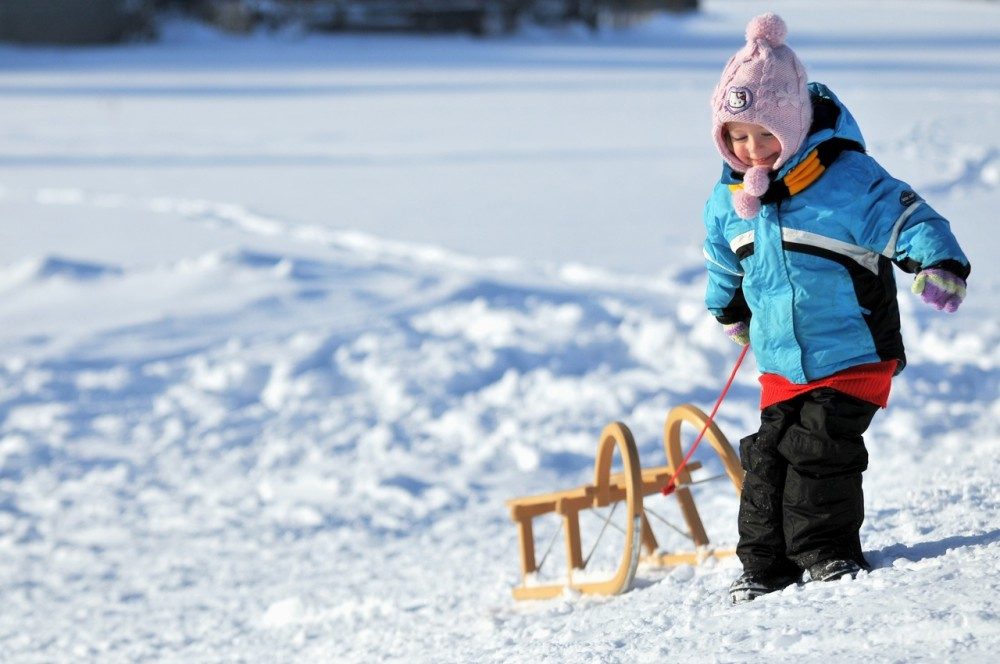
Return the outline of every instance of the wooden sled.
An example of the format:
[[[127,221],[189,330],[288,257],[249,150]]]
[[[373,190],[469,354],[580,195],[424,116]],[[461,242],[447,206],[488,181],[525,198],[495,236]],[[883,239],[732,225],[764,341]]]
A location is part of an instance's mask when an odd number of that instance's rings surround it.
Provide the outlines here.
[[[567,588],[586,594],[614,595],[630,589],[640,560],[655,565],[695,564],[710,556],[723,557],[734,552],[712,551],[691,491],[691,472],[701,467],[701,463],[689,461],[676,479],[674,492],[695,551],[666,554],[658,551],[658,544],[643,507],[643,496],[660,492],[685,458],[681,447],[680,430],[685,421],[701,431],[708,417],[695,406],[687,404],[671,409],[665,422],[664,441],[668,465],[642,470],[634,438],[626,425],[620,422],[608,424],[600,436],[595,463],[593,483],[563,491],[507,500],[512,519],[518,526],[522,581],[512,592],[516,599],[544,599],[559,596]],[[616,572],[608,579],[592,580],[583,572],[587,562],[582,553],[579,519],[580,511],[608,506],[616,503],[625,503],[624,547]],[[567,574],[565,583],[537,584],[532,582],[537,570],[533,522],[535,517],[551,513],[560,514],[565,538]],[[737,455],[714,421],[706,430],[705,437],[722,460],[726,473],[739,495],[742,490],[743,472]],[[613,458],[616,449],[622,461],[623,472],[611,474]],[[645,557],[639,556],[642,548],[646,551]]]

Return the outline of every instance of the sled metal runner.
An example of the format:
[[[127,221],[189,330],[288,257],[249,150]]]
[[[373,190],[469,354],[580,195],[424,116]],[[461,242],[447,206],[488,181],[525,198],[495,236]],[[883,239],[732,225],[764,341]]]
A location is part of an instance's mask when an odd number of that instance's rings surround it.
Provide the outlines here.
[[[600,436],[595,462],[593,483],[567,490],[507,500],[511,515],[518,528],[522,581],[512,592],[516,599],[544,599],[558,596],[568,588],[586,594],[614,595],[630,589],[640,560],[645,563],[658,566],[699,563],[707,557],[732,555],[733,551],[712,551],[691,490],[691,472],[701,467],[699,462],[689,462],[681,468],[684,457],[681,444],[681,426],[686,422],[706,431],[705,437],[720,458],[738,496],[742,492],[743,473],[738,456],[718,427],[704,412],[689,403],[670,410],[664,428],[664,444],[668,465],[642,470],[633,434],[624,423],[614,422],[606,426]],[[620,509],[621,502],[625,509],[624,544],[617,570],[607,579],[592,580],[589,573],[584,573],[589,557],[583,557],[579,518],[581,511],[611,506]],[[659,551],[657,541],[643,505],[643,496],[658,493],[674,475],[677,467],[682,469],[675,479],[676,497],[688,534],[694,545],[694,551],[665,553]],[[567,571],[565,583],[536,584],[531,582],[541,566],[536,561],[533,521],[536,517],[553,513],[562,517]],[[611,470],[616,450],[621,459],[623,472],[612,474]],[[608,515],[602,533],[612,518]]]

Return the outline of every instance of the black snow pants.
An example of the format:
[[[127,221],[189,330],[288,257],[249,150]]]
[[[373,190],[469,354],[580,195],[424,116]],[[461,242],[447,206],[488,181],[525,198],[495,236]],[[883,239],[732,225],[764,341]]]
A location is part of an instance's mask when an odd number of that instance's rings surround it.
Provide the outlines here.
[[[868,456],[862,437],[879,407],[829,388],[822,388],[770,406],[762,410],[760,431],[740,440],[741,464],[746,472],[739,513],[739,540],[737,552],[745,571],[794,572],[829,559],[851,559],[867,569],[861,546],[859,533],[864,517],[862,473],[867,468]]]

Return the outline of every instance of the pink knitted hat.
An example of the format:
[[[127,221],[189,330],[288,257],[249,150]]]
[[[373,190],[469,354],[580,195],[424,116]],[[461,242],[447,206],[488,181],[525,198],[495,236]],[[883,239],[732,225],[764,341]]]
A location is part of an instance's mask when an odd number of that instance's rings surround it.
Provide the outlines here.
[[[779,140],[782,149],[773,169],[777,170],[800,148],[812,122],[812,109],[808,91],[805,68],[792,50],[784,42],[788,32],[785,22],[775,13],[766,13],[752,18],[746,29],[747,44],[730,59],[712,96],[713,137],[720,154],[734,170],[746,173],[742,195],[734,199],[738,212],[755,216],[760,207],[758,198],[767,190],[767,169],[760,167],[750,168],[737,159],[727,142],[724,125],[731,121],[757,124],[765,127]]]

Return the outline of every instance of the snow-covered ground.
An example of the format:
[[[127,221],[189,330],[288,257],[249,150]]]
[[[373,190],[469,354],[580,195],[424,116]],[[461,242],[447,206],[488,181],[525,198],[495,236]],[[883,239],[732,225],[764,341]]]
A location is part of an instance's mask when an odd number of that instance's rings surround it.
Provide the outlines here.
[[[162,43],[86,49],[0,49],[0,660],[14,662],[333,662],[989,661],[1000,647],[1000,315],[996,230],[1000,191],[1000,4],[974,0],[846,2],[703,0],[699,14],[658,19],[625,32],[526,31],[509,38],[261,35],[236,39],[179,23],[165,26]],[[740,567],[734,559],[670,569],[639,568],[635,589],[623,595],[514,602],[510,589],[519,582],[516,532],[505,499],[580,485],[590,479],[598,434],[608,421],[623,420],[634,430],[645,466],[664,464],[660,433],[667,411],[684,402],[710,409],[739,353],[702,307],[701,208],[721,164],[708,138],[707,98],[751,15],[778,10],[814,80],[824,81],[853,109],[876,157],[949,216],[973,263],[969,300],[953,317],[931,310],[907,292],[909,276],[898,274],[909,365],[870,432],[863,544],[875,570],[851,582],[801,585],[734,609],[724,591]],[[719,413],[719,424],[733,442],[757,427],[757,382],[751,358]],[[735,492],[719,482],[696,492],[709,535],[722,548],[735,545]],[[678,519],[672,500],[656,495],[645,502],[667,519]],[[540,551],[555,531],[555,522],[538,521]],[[670,530],[659,536],[664,549],[685,547]],[[695,458],[718,467],[707,446]],[[559,572],[559,544],[546,569]]]

